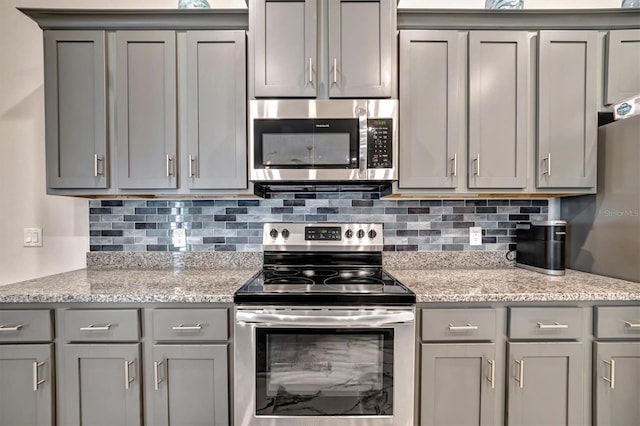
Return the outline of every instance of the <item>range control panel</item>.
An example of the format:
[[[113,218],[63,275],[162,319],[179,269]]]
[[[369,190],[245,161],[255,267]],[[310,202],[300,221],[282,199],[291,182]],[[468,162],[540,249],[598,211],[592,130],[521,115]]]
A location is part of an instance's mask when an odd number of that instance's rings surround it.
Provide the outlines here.
[[[264,251],[312,251],[316,250],[325,251],[381,251],[383,243],[383,225],[378,223],[291,223],[280,222],[276,223],[264,223],[263,245]]]
[[[368,119],[367,122],[368,127],[367,168],[375,169],[378,168],[392,168],[392,149],[393,139],[392,141],[393,120],[389,118],[387,119]]]
[[[342,227],[318,226],[309,226],[305,228],[305,240],[310,241],[315,240],[319,240],[323,241],[332,240],[337,241],[341,240],[342,234]]]

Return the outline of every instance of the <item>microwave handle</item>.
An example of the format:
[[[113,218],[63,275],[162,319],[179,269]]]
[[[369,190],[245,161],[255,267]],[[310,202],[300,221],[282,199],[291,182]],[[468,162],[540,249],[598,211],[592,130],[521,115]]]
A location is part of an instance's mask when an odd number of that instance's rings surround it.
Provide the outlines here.
[[[363,108],[358,108],[359,132],[359,179],[367,179],[367,150],[368,134],[367,111]]]

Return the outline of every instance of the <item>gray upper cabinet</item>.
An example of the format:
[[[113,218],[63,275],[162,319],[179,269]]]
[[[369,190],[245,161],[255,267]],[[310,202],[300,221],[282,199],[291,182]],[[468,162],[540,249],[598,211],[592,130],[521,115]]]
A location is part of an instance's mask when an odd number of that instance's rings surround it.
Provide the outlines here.
[[[507,371],[507,426],[572,425],[578,426],[585,424],[583,413],[583,394],[586,384],[584,380],[584,348],[581,342],[521,342],[508,344],[509,364]]]
[[[464,107],[459,79],[462,72],[458,54],[460,41],[458,31],[405,30],[400,32],[400,113],[399,188],[457,188],[459,168],[464,166],[458,122],[459,113]]]
[[[116,140],[118,179],[118,186],[122,189],[160,189],[177,187],[177,157],[176,50],[175,31],[117,31],[116,38],[115,91],[116,95]]]
[[[53,387],[52,344],[40,344],[36,345],[0,345],[0,403],[0,425],[16,425],[42,426],[55,424],[53,413]]]
[[[538,84],[538,144],[536,164],[538,188],[590,188],[596,186],[597,138],[597,103],[596,99],[597,31],[541,31],[539,35]]]
[[[219,345],[153,345],[153,378],[153,387],[148,389],[153,410],[153,425],[229,425],[227,344]]]
[[[317,0],[257,0],[252,3],[252,17],[254,24],[254,72],[255,97],[298,97],[315,98],[319,79],[316,46],[317,22]]]
[[[108,167],[106,97],[106,68],[105,35],[104,31],[82,31],[48,30],[44,32],[46,141],[47,186],[51,188],[69,189],[86,188],[106,188],[108,184]]]
[[[186,151],[182,157],[183,179],[187,180],[186,186],[192,189],[242,189],[247,187],[246,132],[246,84],[245,35],[243,31],[188,31],[186,35]]]
[[[594,376],[595,401],[594,426],[630,426],[638,424],[640,417],[640,360],[640,342],[595,342],[594,347]]]
[[[617,30],[609,31],[607,42],[606,75],[606,89],[605,104],[615,104],[632,97],[640,94],[640,29],[634,29],[632,30]]]
[[[62,413],[61,425],[100,425],[129,426],[142,424],[140,351],[139,344],[100,344],[66,345],[63,349],[64,375],[61,390]]]
[[[524,31],[471,31],[469,35],[469,119],[468,188],[523,188],[527,186],[527,160],[529,109],[529,46],[528,33]]]
[[[495,343],[464,343],[450,344],[421,344],[421,386],[420,425],[429,426],[492,425],[496,424],[496,347]]]
[[[392,45],[394,41],[393,8],[392,0],[329,0],[329,64],[330,68],[329,95],[333,98],[347,98],[370,97],[387,98],[392,96]]]

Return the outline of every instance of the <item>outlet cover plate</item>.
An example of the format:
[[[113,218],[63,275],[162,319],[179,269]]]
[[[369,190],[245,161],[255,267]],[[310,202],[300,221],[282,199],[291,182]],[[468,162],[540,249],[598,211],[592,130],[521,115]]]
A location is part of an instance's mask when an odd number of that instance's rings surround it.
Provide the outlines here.
[[[42,228],[24,228],[23,237],[23,247],[43,247],[42,236]]]
[[[482,228],[480,227],[470,227],[469,230],[469,244],[473,246],[482,245]]]

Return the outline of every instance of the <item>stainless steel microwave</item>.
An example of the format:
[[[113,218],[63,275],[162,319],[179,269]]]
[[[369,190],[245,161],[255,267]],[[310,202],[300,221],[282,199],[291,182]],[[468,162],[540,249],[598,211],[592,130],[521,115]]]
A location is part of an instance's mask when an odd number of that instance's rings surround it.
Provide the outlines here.
[[[294,182],[317,181],[389,181],[397,179],[397,100],[250,100],[249,158],[250,180],[255,181],[290,181]]]

